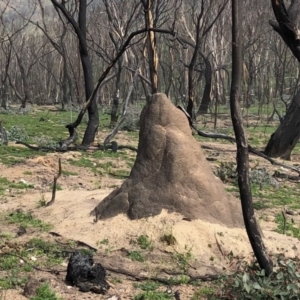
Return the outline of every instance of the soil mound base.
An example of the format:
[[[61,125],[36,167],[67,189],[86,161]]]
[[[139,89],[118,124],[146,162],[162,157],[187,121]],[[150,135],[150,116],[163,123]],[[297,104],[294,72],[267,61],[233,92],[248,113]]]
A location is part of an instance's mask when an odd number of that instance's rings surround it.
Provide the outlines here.
[[[206,160],[199,144],[192,135],[187,118],[182,111],[176,108],[164,94],[159,93],[150,97],[141,115],[141,125],[137,157],[129,177],[120,188],[114,191],[99,204],[93,211],[97,220],[110,218],[124,212],[131,219],[136,219],[158,215],[164,208],[169,212],[177,212],[187,218],[198,219],[214,223],[223,224],[229,227],[243,227],[242,215],[239,200],[225,192],[222,182],[216,178]]]

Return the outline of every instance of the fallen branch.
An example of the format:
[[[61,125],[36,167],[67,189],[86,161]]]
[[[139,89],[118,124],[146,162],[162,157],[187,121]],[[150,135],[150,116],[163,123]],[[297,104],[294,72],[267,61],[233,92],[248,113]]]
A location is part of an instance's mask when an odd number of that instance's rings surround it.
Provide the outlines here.
[[[59,158],[59,168],[58,172],[54,177],[53,187],[52,192],[52,197],[50,201],[46,204],[46,206],[50,206],[50,205],[54,204],[56,193],[56,187],[58,178],[61,176],[61,170],[62,172],[61,163],[61,158]]]
[[[63,151],[67,151],[69,146],[75,142],[77,140],[78,136],[77,132],[76,132],[75,128],[71,127],[67,125],[66,128],[68,128],[70,136],[65,140],[59,142],[60,146],[60,150]]]
[[[190,116],[187,112],[183,107],[179,105],[180,106],[176,106],[185,114],[188,119],[190,125],[198,134],[199,135],[203,137],[219,139],[219,138],[223,139],[228,140],[233,143],[236,143],[236,141],[233,137],[221,134],[206,133],[201,131],[196,128]],[[263,158],[267,160],[272,164],[275,165],[280,166],[293,171],[299,174],[300,177],[300,170],[294,167],[281,163],[280,163],[266,155],[262,152],[256,149],[249,145],[248,146],[248,151],[251,153]]]
[[[117,152],[117,150],[124,149],[128,149],[137,152],[137,148],[134,147],[129,145],[119,145],[114,141],[112,142],[104,148],[104,146],[100,144],[99,143],[97,147],[93,146],[84,146],[80,145],[76,146],[70,146],[69,145],[67,149],[61,149],[61,147],[58,147],[54,149],[53,148],[45,147],[33,146],[25,142],[21,141],[17,141],[16,144],[20,144],[23,145],[32,150],[38,151],[49,152],[53,151],[58,152],[77,151],[81,150],[86,151],[92,150],[90,151],[103,151],[109,149],[110,149],[114,152]]]
[[[120,268],[122,267],[115,268],[109,265],[105,265],[102,261],[101,263],[105,269],[111,272],[131,277],[138,281],[149,280],[158,282],[162,283],[166,285],[170,285],[171,281],[171,279],[159,277],[154,277],[143,275],[137,274],[133,272],[131,272],[126,269]],[[193,276],[185,273],[174,273],[164,270],[163,272],[169,275],[176,276],[180,276],[185,275],[189,277],[189,279],[187,283],[189,283],[193,282],[197,280],[206,281],[211,281],[216,280],[220,278],[220,275],[209,274]]]

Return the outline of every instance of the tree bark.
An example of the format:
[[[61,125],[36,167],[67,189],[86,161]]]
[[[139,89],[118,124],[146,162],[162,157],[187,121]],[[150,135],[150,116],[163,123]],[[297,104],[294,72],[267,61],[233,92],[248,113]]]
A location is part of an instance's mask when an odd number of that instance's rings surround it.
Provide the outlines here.
[[[54,6],[60,10],[66,18],[71,24],[77,36],[79,43],[79,47],[80,55],[84,78],[85,86],[85,90],[86,102],[90,99],[94,90],[93,76],[92,65],[88,50],[86,39],[86,14],[87,0],[80,0],[79,3],[78,24],[74,19],[67,10],[64,4],[64,2],[60,3],[56,0],[51,0]],[[88,146],[94,141],[95,137],[99,124],[99,115],[95,95],[93,95],[93,99],[91,99],[87,109],[89,118],[87,128],[86,128],[82,142],[82,146]]]
[[[123,63],[121,57],[117,64],[116,69],[116,79],[115,88],[112,106],[111,112],[111,116],[110,127],[112,127],[112,128],[117,124],[118,118],[118,112],[120,96],[121,77],[122,67]]]
[[[254,213],[251,189],[249,177],[249,160],[248,145],[242,119],[242,115],[240,106],[241,92],[242,68],[243,59],[242,54],[243,49],[242,38],[242,6],[243,0],[232,0],[232,78],[230,98],[230,102],[231,116],[237,144],[237,161],[238,181],[242,208],[245,225],[249,240],[255,255],[261,268],[265,270],[267,275],[271,274],[273,268],[272,263],[268,255],[262,239]]]
[[[152,94],[154,94],[158,92],[158,57],[156,45],[156,41],[155,32],[153,31],[148,31],[148,37],[147,41],[148,45],[148,50],[149,68],[151,84]],[[143,0],[145,15],[146,27],[147,29],[155,27],[152,10],[153,8],[153,1],[151,0]]]
[[[203,59],[205,64],[205,73],[204,71],[205,85],[201,103],[197,113],[198,115],[202,114],[206,114],[208,110],[209,104],[211,103],[211,99],[212,79],[212,69],[211,64],[208,58],[201,52],[199,52]]]
[[[300,132],[299,128],[300,124],[300,91],[294,96],[294,97],[288,110],[283,120],[275,132],[271,136],[269,141],[265,149],[265,154],[271,157],[278,157],[290,160],[291,158],[291,154],[296,144],[300,137]],[[270,21],[270,24],[273,28],[282,38],[300,63],[300,32],[297,26],[296,20],[299,13],[300,0],[294,0],[287,11],[286,9],[283,0],[271,0],[273,9],[277,22]]]
[[[300,136],[300,89],[293,99],[291,104],[288,109],[287,113],[282,122],[277,129],[272,135],[266,147],[264,152],[267,156],[274,157],[279,157],[283,159],[290,160],[292,151],[299,140]]]

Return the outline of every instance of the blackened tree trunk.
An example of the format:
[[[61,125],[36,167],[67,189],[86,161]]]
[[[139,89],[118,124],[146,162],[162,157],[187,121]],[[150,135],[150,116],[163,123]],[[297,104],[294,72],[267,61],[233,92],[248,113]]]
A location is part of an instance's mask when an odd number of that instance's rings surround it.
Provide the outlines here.
[[[194,116],[193,112],[195,97],[195,91],[193,73],[197,59],[200,42],[200,22],[202,18],[204,9],[204,4],[203,0],[202,0],[201,11],[198,16],[197,18],[196,31],[196,36],[194,52],[193,53],[192,58],[188,67],[188,100],[187,111],[193,120]]]
[[[208,110],[209,104],[211,103],[211,99],[212,79],[212,69],[211,64],[208,57],[207,57],[201,52],[199,52],[202,57],[204,61],[205,67],[204,75],[205,81],[205,85],[203,94],[200,106],[198,110],[197,114],[206,114]]]
[[[272,271],[272,263],[268,255],[262,239],[254,213],[250,182],[249,177],[249,164],[248,145],[245,132],[243,125],[240,104],[241,92],[242,70],[243,57],[242,56],[243,47],[242,40],[242,6],[243,0],[232,0],[232,78],[230,98],[230,102],[231,116],[237,144],[237,161],[238,181],[242,208],[245,225],[249,240],[255,255],[261,268],[265,270],[268,276]]]
[[[116,78],[115,89],[114,94],[112,107],[111,112],[111,116],[110,127],[115,127],[116,123],[117,125],[118,117],[118,113],[120,97],[121,78],[121,75],[123,63],[123,59],[121,58],[120,58],[117,64],[116,69]]]
[[[272,157],[279,157],[290,160],[292,151],[300,137],[300,90],[294,97],[288,110],[283,120],[277,129],[272,135],[265,149],[265,154]],[[300,47],[299,30],[297,27],[297,20],[299,13],[300,0],[293,0],[288,10],[286,10],[283,0],[271,0],[273,9],[277,22],[270,20],[270,24],[273,28],[282,38],[300,63]]]
[[[77,36],[79,43],[79,47],[80,55],[84,78],[85,85],[85,89],[86,101],[91,97],[94,89],[92,65],[88,50],[86,38],[86,16],[87,0],[80,0],[79,3],[78,22],[76,22],[72,15],[68,11],[65,5],[65,1],[58,2],[57,0],[51,0],[54,6],[60,10],[72,26]],[[87,128],[86,128],[82,142],[82,146],[89,146],[94,140],[99,124],[99,116],[95,94],[93,98],[89,103],[88,108],[88,114],[89,118]]]
[[[270,139],[265,149],[265,154],[271,157],[280,157],[284,159],[291,160],[291,153],[294,148],[300,137],[300,89],[294,97],[290,106],[282,122],[275,132],[272,134]]]

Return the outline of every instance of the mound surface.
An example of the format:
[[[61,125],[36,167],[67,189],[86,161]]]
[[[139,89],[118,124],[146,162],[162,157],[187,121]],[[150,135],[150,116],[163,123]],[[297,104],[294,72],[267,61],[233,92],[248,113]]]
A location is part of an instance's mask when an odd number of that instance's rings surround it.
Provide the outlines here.
[[[222,182],[216,178],[207,162],[200,146],[193,136],[187,119],[183,112],[174,106],[166,95],[159,93],[150,97],[141,115],[141,124],[137,157],[129,177],[124,183],[101,202],[92,212],[96,215],[96,219],[107,219],[122,213],[126,214],[131,219],[138,219],[158,215],[164,208],[169,212],[177,212],[187,218],[196,219],[225,225],[229,227],[243,227],[242,215],[239,200],[225,192]]]

